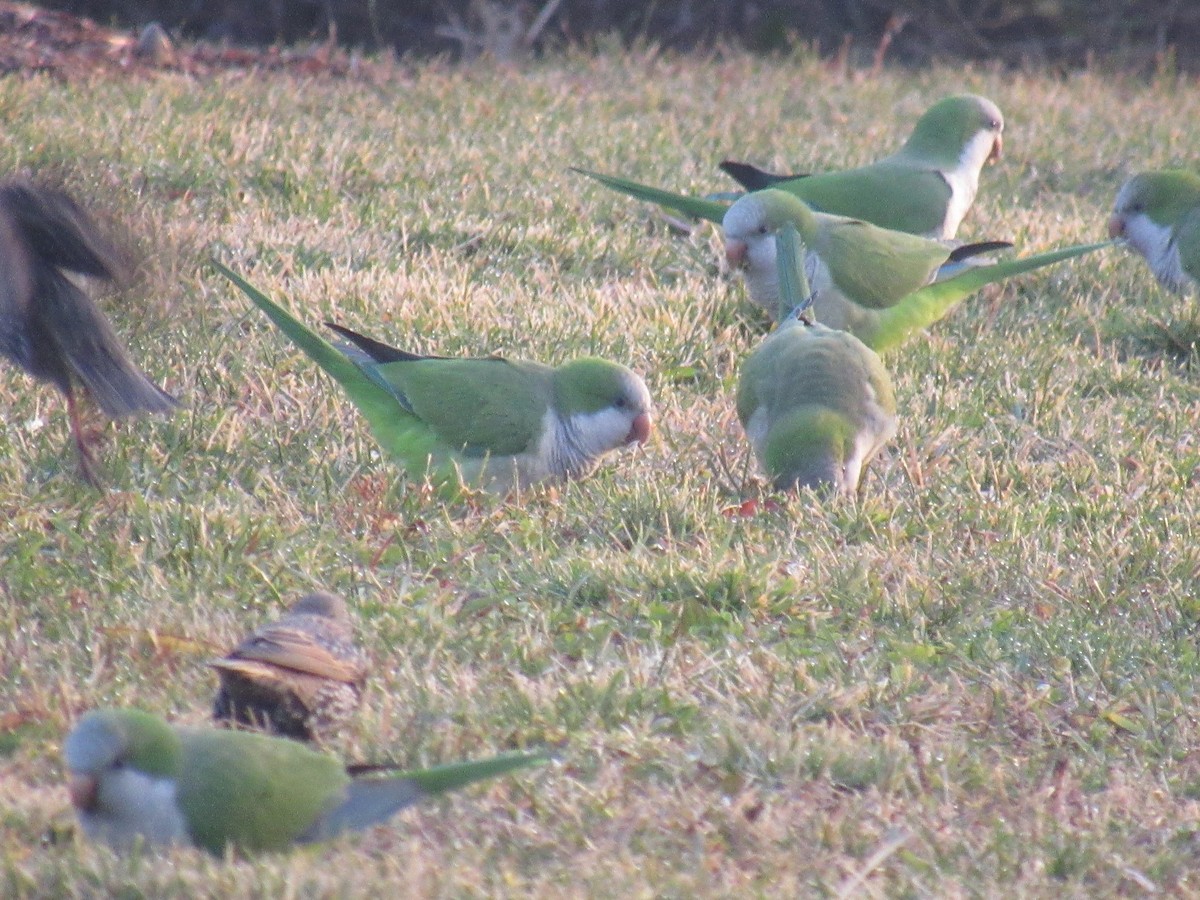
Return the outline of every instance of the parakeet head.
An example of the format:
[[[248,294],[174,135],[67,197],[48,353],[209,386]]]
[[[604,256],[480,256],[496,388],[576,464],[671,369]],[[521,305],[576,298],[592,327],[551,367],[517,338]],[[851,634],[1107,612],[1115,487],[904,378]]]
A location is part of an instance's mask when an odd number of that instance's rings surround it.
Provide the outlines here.
[[[1200,204],[1200,176],[1185,170],[1143,171],[1127,180],[1118,192],[1109,224],[1110,237],[1131,237],[1127,233],[1133,220],[1142,215],[1158,226],[1172,226],[1188,211]]]
[[[966,94],[946,98],[931,106],[918,120],[902,152],[908,155],[919,156],[950,166],[961,161],[970,161],[977,171],[985,164],[997,161],[1002,155],[1003,116],[995,103],[981,96]]]
[[[752,269],[761,266],[775,266],[775,232],[786,223],[794,223],[803,241],[809,243],[817,229],[816,218],[811,208],[796,196],[778,189],[768,189],[748,194],[738,199],[728,210],[723,220],[726,256],[731,267],[746,267]]]
[[[628,368],[606,360],[589,357],[567,362],[556,371],[554,382],[556,407],[571,418],[575,430],[589,435],[592,447],[609,449],[635,442],[644,442],[649,436],[652,418],[652,402],[644,381]]]

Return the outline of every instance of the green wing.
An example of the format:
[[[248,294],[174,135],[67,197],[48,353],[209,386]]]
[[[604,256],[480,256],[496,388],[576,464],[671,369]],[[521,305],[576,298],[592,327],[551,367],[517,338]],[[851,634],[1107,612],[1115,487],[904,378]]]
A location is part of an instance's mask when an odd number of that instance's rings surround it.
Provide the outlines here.
[[[949,255],[949,249],[935,241],[898,231],[882,229],[866,222],[852,219],[826,218],[812,247],[828,268],[837,287],[850,300],[862,306],[877,309],[890,307],[930,281],[939,266]]]
[[[855,334],[866,344],[877,352],[881,353],[905,342],[915,333],[946,315],[953,306],[985,285],[1113,245],[1115,240],[1096,243],[1076,245],[1023,258],[1003,261],[992,265],[970,268],[954,278],[932,284],[915,291],[898,304],[879,313],[870,324],[861,330],[855,329]]]
[[[312,751],[295,742],[244,732],[203,729],[180,729],[184,750],[183,765],[177,788],[177,801],[186,818],[194,842],[215,854],[222,854],[227,845],[250,851],[283,849],[295,842],[325,811],[340,800],[350,780],[335,758]]]
[[[573,166],[571,170],[598,181],[612,189],[658,205],[679,211],[687,215],[721,224],[728,205],[719,202],[675,194],[625,179],[579,168]]]
[[[543,431],[542,420],[550,404],[552,369],[536,363],[512,362],[497,357],[488,359],[426,359],[375,364],[373,370],[402,397],[408,407],[428,427],[445,449],[465,452],[468,456],[509,455],[525,452]]]
[[[907,166],[897,161],[883,160],[875,164],[851,170],[813,175],[773,185],[802,199],[817,211],[864,220],[882,228],[922,235],[941,232],[951,194],[950,187],[941,172],[932,169]]]

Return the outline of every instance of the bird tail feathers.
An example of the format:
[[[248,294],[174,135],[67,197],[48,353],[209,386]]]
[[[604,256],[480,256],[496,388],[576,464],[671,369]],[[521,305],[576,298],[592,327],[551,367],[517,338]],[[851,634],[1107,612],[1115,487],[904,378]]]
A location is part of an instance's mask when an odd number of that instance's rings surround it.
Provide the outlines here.
[[[359,777],[352,781],[341,803],[323,816],[299,838],[301,842],[323,841],[348,830],[359,829],[385,821],[401,810],[431,796],[531,765],[545,762],[549,757],[543,753],[512,753],[485,760],[451,764],[384,777]]]
[[[381,440],[392,432],[397,410],[397,398],[395,392],[382,383],[373,363],[362,362],[369,355],[359,350],[355,358],[333,346],[252,285],[214,258],[212,263],[216,269],[244,292],[250,300],[272,320],[296,346],[339,383],[350,399],[363,415]]]
[[[571,167],[573,171],[598,181],[612,189],[667,208],[676,210],[690,216],[720,224],[728,207],[724,204],[716,201],[676,194],[625,179],[579,168]]]
[[[104,412],[112,418],[119,418],[136,413],[169,413],[178,406],[178,401],[155,384],[130,360],[122,343],[107,320],[81,288],[55,267],[35,264],[36,289],[43,314],[62,353],[70,362],[71,367]]]
[[[756,191],[777,186],[782,183],[808,177],[808,173],[784,174],[770,173],[751,164],[728,160],[723,160],[718,167],[748,191]]]
[[[1097,243],[1074,245],[1023,258],[1006,260],[998,263],[969,268],[952,278],[937,281],[912,293],[890,308],[880,311],[875,339],[865,342],[879,354],[904,341],[906,336],[937,321],[956,303],[988,284],[1110,246],[1114,240]]]

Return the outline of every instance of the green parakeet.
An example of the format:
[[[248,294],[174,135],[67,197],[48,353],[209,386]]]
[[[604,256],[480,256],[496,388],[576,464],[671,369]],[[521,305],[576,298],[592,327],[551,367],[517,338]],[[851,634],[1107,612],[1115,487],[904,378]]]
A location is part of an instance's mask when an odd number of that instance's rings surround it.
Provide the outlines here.
[[[947,243],[879,228],[868,223],[814,212],[786,192],[769,189],[741,197],[729,210],[726,224],[727,252],[732,264],[746,264],[752,292],[757,281],[760,293],[778,298],[779,268],[775,262],[774,230],[788,222],[798,229],[806,245],[805,267],[812,280],[817,320],[828,326],[849,331],[879,354],[899,345],[944,316],[960,301],[985,285],[1112,245],[1112,241],[1066,247],[1022,258],[991,262],[973,254],[1006,246],[1008,242],[989,242],[952,247]],[[780,305],[781,311],[788,306],[786,299]]]
[[[624,366],[597,358],[580,358],[555,367],[527,361],[510,361],[502,358],[452,359],[415,355],[383,344],[340,326],[330,326],[349,343],[333,347],[229,269],[214,262],[302,350],[337,381],[366,418],[380,443],[414,477],[428,476],[434,483],[456,489],[462,485],[504,493],[543,482],[580,478],[592,473],[602,456],[622,446],[647,440],[651,426],[652,402],[643,379]]]
[[[213,710],[214,719],[265,729],[274,733],[302,740],[326,740],[333,738],[359,706],[368,668],[368,658],[354,643],[350,619],[344,599],[322,591],[301,597],[280,619],[261,625],[224,657],[210,662],[221,680]]]
[[[1109,236],[1123,239],[1144,258],[1162,286],[1175,293],[1183,293],[1192,284],[1200,283],[1200,175],[1179,169],[1142,172],[1128,179],[1118,192],[1109,225]]]
[[[86,835],[124,852],[136,846],[194,845],[220,855],[228,848],[246,852],[283,850],[294,844],[325,840],[342,833],[380,823],[424,798],[546,760],[545,755],[516,753],[483,760],[387,775],[352,775],[335,758],[290,740],[249,732],[172,726],[154,715],[135,709],[103,709],[83,715],[66,739],[64,750],[71,799]]]
[[[66,273],[74,273],[108,281],[116,279],[120,269],[118,255],[87,212],[68,195],[54,188],[18,181],[0,183],[0,355],[6,356],[34,377],[54,384],[66,398],[69,421],[83,478],[95,487],[100,484],[91,450],[85,438],[76,403],[76,387],[80,387],[113,419],[143,413],[171,413],[178,405],[175,399],[153,383],[129,358],[124,345],[92,298]]]
[[[745,195],[731,206],[724,218],[726,256],[731,266],[745,267],[751,296],[773,314],[786,314],[787,302],[780,304],[778,267],[776,263],[776,233],[785,222],[794,224],[807,251],[806,269],[815,297],[814,309],[817,321],[828,327],[859,333],[876,311],[891,308],[918,289],[933,282],[944,264],[968,259],[974,255],[1012,246],[1007,242],[998,241],[952,247],[944,242],[876,226],[866,221],[816,212],[790,193],[771,188]]]
[[[798,309],[779,324],[744,362],[739,374],[736,402],[738,415],[760,465],[778,490],[802,487],[829,489],[845,494],[855,493],[867,464],[897,431],[896,405],[891,380],[878,355],[850,333],[809,321]],[[798,287],[801,264],[791,227],[780,230],[778,258],[785,299],[796,300],[802,292]]]
[[[990,100],[973,94],[947,97],[930,107],[918,120],[901,150],[872,164],[855,169],[802,176],[772,175],[741,163],[726,161],[720,167],[750,191],[774,187],[790,192],[817,210],[864,220],[885,228],[942,239],[952,239],[974,200],[982,167],[1001,158],[1003,117],[998,107]]]
[[[982,166],[1001,157],[1003,118],[995,104],[983,97],[963,95],[944,98],[924,113],[900,151],[865,167],[785,179],[778,185],[761,184],[756,187],[778,186],[800,198],[818,211],[866,220],[878,226],[939,239],[952,239],[975,198]],[[611,188],[651,202],[720,224],[728,204],[679,195],[613,176],[575,168]]]

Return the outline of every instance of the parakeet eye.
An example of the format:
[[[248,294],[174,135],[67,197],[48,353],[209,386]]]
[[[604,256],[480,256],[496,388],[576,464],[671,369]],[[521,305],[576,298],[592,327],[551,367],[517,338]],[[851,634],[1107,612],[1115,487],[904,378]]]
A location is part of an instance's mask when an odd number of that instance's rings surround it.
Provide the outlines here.
[[[621,409],[625,408],[628,404],[627,397],[622,396],[615,399],[614,405],[616,408]]]
[[[769,230],[766,225],[762,225],[757,229],[757,233],[761,235],[767,234]]]

